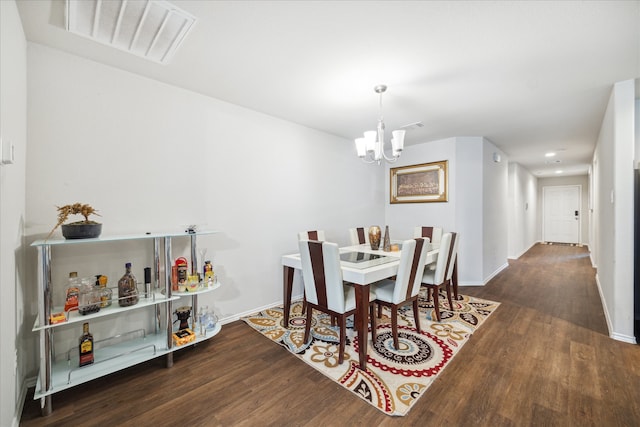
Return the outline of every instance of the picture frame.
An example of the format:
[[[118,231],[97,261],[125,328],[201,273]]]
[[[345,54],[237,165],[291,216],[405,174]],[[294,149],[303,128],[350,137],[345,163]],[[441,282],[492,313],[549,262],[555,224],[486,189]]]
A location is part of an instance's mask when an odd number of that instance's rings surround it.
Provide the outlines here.
[[[390,204],[403,203],[448,202],[448,160],[393,168],[390,169]]]

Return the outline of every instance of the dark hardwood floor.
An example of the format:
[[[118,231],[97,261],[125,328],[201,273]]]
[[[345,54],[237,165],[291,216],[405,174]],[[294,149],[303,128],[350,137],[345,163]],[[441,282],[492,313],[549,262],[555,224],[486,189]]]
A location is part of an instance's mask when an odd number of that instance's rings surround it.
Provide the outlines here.
[[[461,287],[461,293],[501,302],[501,306],[473,336],[406,417],[389,417],[345,390],[239,321],[224,326],[220,334],[209,342],[174,353],[174,368],[164,370],[161,358],[52,396],[54,413],[47,417],[40,417],[39,403],[27,396],[21,426],[150,426],[370,426],[374,425],[389,426],[640,426],[640,346],[616,341],[608,337],[606,324],[587,250],[581,247],[537,245],[483,287]]]

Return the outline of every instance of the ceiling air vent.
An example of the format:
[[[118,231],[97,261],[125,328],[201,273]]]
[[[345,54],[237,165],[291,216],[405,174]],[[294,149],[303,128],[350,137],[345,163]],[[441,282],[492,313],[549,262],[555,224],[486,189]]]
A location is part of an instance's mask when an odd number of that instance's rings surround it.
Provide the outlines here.
[[[167,64],[195,23],[195,17],[168,2],[161,0],[67,0],[67,31],[162,64]]]

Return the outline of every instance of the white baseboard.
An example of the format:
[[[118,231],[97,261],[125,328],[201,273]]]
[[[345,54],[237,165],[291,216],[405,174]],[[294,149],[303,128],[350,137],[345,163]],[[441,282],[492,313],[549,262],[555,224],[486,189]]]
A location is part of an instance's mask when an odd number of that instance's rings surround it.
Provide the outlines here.
[[[221,325],[227,324],[239,320],[243,317],[245,317],[258,312],[275,307],[283,305],[283,301],[278,301],[259,307],[253,308],[247,311],[230,316],[219,319]],[[303,294],[298,295],[292,295],[291,301],[295,301],[303,298]]]
[[[534,246],[539,243],[542,243],[539,241],[534,241],[530,246],[519,253],[518,255],[514,256],[509,256],[506,258],[515,260],[519,258],[532,248]]]
[[[609,330],[609,334],[611,337],[611,329],[612,331],[611,321],[604,296],[598,274],[595,275],[595,276],[597,287],[602,305],[606,321],[608,332]]]
[[[19,427],[23,410],[27,395],[28,388],[36,385],[36,378],[34,377],[31,382],[31,379],[26,379],[23,383],[21,389],[18,393],[18,398],[16,404],[16,411],[13,418],[11,426],[14,427]]]
[[[618,341],[624,342],[632,344],[637,344],[636,338],[625,334],[621,334],[611,331],[613,330],[611,320],[609,315],[609,311],[606,304],[606,299],[604,298],[602,289],[598,274],[596,274],[595,278],[601,301],[607,325],[607,328],[609,333],[609,337]]]
[[[486,278],[485,277],[483,285],[485,285],[492,279],[497,275],[503,270],[509,266],[508,262],[506,263],[505,263],[497,269],[490,275]]]
[[[493,273],[482,281],[469,281],[459,282],[459,286],[470,286],[468,287],[484,286],[493,278],[503,270],[509,266],[508,262],[507,262],[494,271]]]
[[[632,344],[637,344],[637,342],[634,336],[630,336],[616,333],[612,333],[611,335],[610,333],[610,337],[615,340]]]

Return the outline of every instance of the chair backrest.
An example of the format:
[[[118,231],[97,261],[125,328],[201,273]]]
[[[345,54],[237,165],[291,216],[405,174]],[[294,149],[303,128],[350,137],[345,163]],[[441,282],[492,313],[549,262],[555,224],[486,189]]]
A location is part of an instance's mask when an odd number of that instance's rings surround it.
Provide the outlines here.
[[[444,282],[446,278],[449,255],[451,247],[452,239],[452,233],[447,232],[443,234],[440,243],[438,257],[436,262],[436,266],[434,274],[434,284],[438,285]]]
[[[429,245],[427,240],[422,238],[417,238],[404,241],[402,245],[399,267],[394,288],[392,303],[397,304],[402,302],[413,296],[417,295],[420,289],[426,257]]]
[[[344,288],[340,263],[338,244],[332,243],[309,240],[305,241],[300,240],[299,244],[305,293],[306,300],[311,303],[341,313],[345,313],[345,303]]]
[[[357,228],[349,228],[351,246],[352,245],[357,245],[367,243],[369,243],[369,231],[368,227],[359,227]]]
[[[451,242],[450,247],[448,254],[448,258],[447,262],[445,278],[447,281],[452,279],[455,262],[457,258],[457,254],[458,248],[459,237],[458,233],[452,232]]]
[[[436,245],[440,244],[443,232],[443,229],[440,227],[421,227],[419,226],[414,228],[414,237],[419,237],[428,238],[431,243]]]
[[[298,237],[299,241],[306,241],[310,240],[319,241],[325,241],[326,239],[324,230],[313,230],[309,231],[299,232]]]

